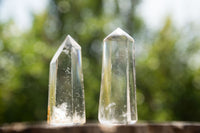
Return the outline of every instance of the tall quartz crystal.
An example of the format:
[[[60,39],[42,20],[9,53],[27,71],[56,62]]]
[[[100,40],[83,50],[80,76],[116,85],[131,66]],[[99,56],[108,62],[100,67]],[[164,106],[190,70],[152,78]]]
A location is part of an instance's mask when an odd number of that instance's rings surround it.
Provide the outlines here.
[[[119,28],[114,31],[104,39],[103,46],[102,72],[101,86],[100,95],[99,107],[98,118],[101,124],[134,124],[137,120],[137,115],[136,94],[136,90],[135,67],[135,62],[134,39],[129,35],[125,32]]]
[[[57,51],[52,59],[50,64],[49,85],[49,89],[48,110],[48,114],[47,119],[48,123],[52,124],[53,125],[62,125],[81,124],[85,123],[85,111],[84,90],[83,81],[81,52],[81,48],[78,44],[78,43],[74,41],[72,37],[68,35]]]

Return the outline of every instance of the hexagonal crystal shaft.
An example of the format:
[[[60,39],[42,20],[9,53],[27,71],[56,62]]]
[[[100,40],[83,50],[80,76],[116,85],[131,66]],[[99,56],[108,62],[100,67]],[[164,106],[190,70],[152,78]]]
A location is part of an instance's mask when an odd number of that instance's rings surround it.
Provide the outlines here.
[[[129,35],[125,32],[119,28],[114,31],[104,39],[103,46],[102,74],[101,85],[100,96],[98,118],[101,124],[134,124],[137,120],[136,94],[135,69],[135,62],[134,39]]]
[[[48,111],[48,123],[55,125],[81,124],[85,123],[85,106],[84,95],[83,76],[82,72],[81,51],[81,47],[74,41],[72,37],[68,35],[57,51],[52,59],[50,65],[49,84],[49,88]]]

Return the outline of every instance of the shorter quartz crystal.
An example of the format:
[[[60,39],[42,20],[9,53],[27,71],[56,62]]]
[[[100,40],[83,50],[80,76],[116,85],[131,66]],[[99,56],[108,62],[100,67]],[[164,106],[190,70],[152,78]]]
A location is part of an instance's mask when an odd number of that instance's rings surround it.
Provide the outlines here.
[[[49,89],[48,110],[48,114],[47,118],[48,123],[52,124],[53,125],[64,125],[81,124],[85,123],[85,111],[84,90],[83,81],[81,52],[81,48],[78,44],[72,37],[68,35],[57,51],[52,59],[50,64],[49,83]]]

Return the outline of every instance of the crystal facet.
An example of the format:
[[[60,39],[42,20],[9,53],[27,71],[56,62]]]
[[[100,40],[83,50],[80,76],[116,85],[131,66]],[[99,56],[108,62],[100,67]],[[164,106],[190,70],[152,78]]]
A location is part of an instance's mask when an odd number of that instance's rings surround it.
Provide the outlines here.
[[[85,111],[84,90],[83,81],[81,52],[81,48],[78,44],[78,43],[74,41],[72,37],[68,35],[57,51],[52,59],[50,65],[49,84],[49,88],[48,111],[48,123],[55,125],[62,125],[81,124],[85,123]]]
[[[129,35],[125,32],[119,28],[114,31],[104,39],[103,46],[102,72],[101,86],[100,95],[99,107],[98,118],[101,124],[134,124],[137,120],[137,115],[136,94],[136,90],[135,67],[135,62],[134,39]]]

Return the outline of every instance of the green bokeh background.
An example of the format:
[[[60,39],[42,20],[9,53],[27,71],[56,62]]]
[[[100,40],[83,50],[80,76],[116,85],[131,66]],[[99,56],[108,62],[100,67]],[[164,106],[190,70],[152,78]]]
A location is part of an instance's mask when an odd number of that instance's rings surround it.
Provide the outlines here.
[[[82,47],[82,56],[84,79],[86,107],[86,115],[88,121],[97,121],[98,106],[101,76],[102,39],[118,27],[120,27],[136,39],[136,70],[138,113],[139,120],[160,122],[167,121],[200,121],[200,63],[198,63],[200,50],[200,42],[199,35],[194,31],[199,28],[191,23],[182,29],[177,29],[172,22],[170,16],[166,18],[165,22],[160,30],[150,30],[144,23],[140,16],[135,13],[135,8],[140,1],[132,0],[129,9],[125,7],[126,11],[123,11],[118,0],[114,0],[109,4],[104,0],[51,0],[46,11],[38,15],[33,15],[34,20],[32,28],[24,33],[19,34],[12,20],[5,23],[0,22],[0,124],[5,123],[25,121],[45,121],[47,113],[48,85],[49,65],[51,59],[59,46],[69,33]]]

